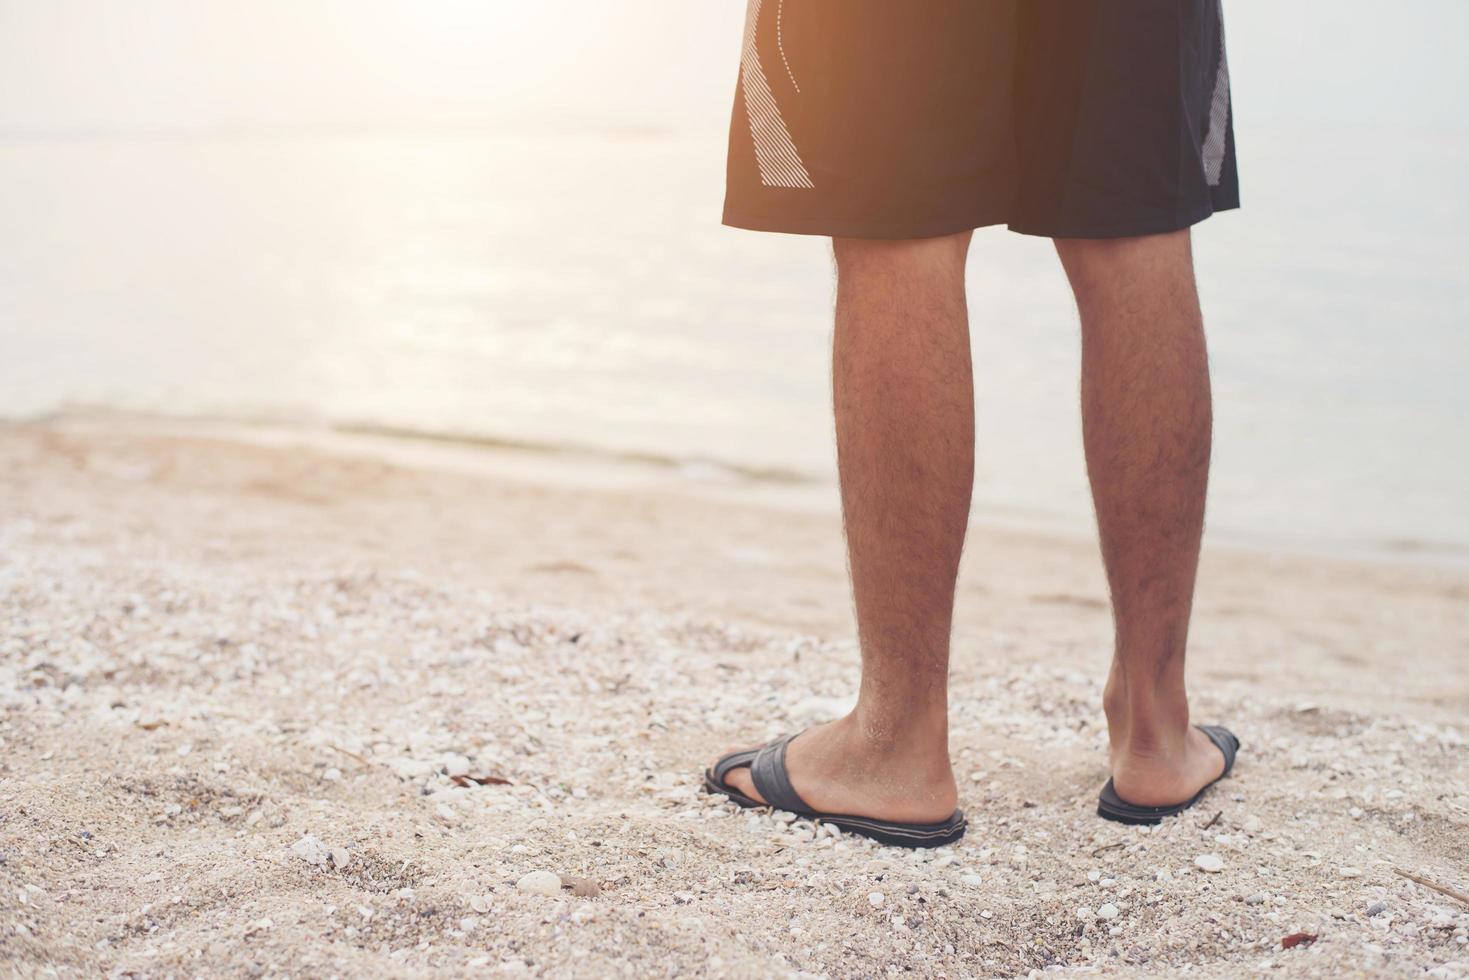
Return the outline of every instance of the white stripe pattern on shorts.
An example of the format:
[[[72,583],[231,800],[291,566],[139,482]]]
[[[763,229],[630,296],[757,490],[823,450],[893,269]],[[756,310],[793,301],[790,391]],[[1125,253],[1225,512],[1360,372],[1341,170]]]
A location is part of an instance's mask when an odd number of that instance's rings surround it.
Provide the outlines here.
[[[1221,183],[1226,151],[1227,134],[1230,110],[1230,94],[1229,75],[1224,34],[1222,0],[1218,2],[1219,59],[1210,109],[1209,123],[1202,148],[1202,159],[1208,185],[1214,187]]]
[[[762,184],[766,186],[792,188],[810,188],[814,186],[794,144],[769,85],[760,62],[757,44],[759,17],[762,0],[749,0],[741,64],[741,85]]]

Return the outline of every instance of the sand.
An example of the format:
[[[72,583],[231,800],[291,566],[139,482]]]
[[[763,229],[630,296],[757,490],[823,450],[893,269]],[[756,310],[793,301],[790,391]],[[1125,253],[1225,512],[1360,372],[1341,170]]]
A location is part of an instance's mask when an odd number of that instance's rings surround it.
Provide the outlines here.
[[[1037,971],[1134,976],[1469,976],[1469,904],[1403,878],[1394,867],[1469,892],[1469,569],[1240,550],[1210,540],[1202,572],[1190,664],[1196,718],[1230,723],[1245,741],[1237,772],[1194,811],[1152,830],[1100,822],[1092,806],[1105,775],[1099,689],[1110,641],[1094,540],[975,524],[962,574],[953,663],[953,754],[971,830],[957,846],[916,853],[886,848],[704,797],[697,774],[717,752],[835,715],[853,688],[855,657],[839,530],[826,487],[776,489],[707,471],[605,466],[525,452],[424,447],[389,440],[121,417],[76,416],[0,427],[0,960],[17,976],[393,975],[682,976],[1021,976]],[[562,889],[518,889],[534,871],[565,877]]]

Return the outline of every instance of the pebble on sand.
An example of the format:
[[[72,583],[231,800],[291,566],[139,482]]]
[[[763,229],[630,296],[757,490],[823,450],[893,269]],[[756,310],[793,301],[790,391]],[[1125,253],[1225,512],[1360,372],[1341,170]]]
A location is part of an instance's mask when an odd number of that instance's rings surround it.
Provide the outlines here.
[[[1194,862],[1197,867],[1202,870],[1209,873],[1216,873],[1221,871],[1224,867],[1224,861],[1217,855],[1205,853],[1197,856]]]
[[[330,856],[330,851],[318,838],[308,833],[291,846],[291,852],[306,863],[316,866],[324,865]]]
[[[556,874],[546,870],[538,870],[528,873],[519,879],[516,886],[519,891],[527,893],[549,896],[559,895],[561,891],[561,878]]]
[[[1120,911],[1117,905],[1109,902],[1102,905],[1097,911],[1096,915],[1098,919],[1107,920],[1115,919],[1119,915]]]
[[[885,901],[885,895],[880,892],[872,892],[867,897],[869,904],[875,908],[881,907]]]
[[[1347,866],[1343,866],[1338,869],[1339,876],[1346,878],[1357,878],[1362,876],[1362,872],[1359,868]]]

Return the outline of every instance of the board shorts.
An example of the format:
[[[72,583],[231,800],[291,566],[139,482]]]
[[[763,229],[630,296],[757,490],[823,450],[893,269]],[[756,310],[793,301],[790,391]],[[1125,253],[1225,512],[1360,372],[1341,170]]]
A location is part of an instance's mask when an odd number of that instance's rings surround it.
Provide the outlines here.
[[[749,0],[729,139],[724,224],[763,231],[884,239],[922,238],[1004,223],[1019,233],[1059,238],[1121,238],[1173,232],[1240,204],[1221,0]]]

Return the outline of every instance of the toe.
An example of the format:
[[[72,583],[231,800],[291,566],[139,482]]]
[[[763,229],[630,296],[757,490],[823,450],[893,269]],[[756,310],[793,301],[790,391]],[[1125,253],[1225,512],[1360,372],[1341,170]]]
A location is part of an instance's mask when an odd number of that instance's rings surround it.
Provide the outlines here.
[[[761,803],[766,802],[756,789],[748,767],[743,767],[727,773],[724,780],[726,785]]]
[[[749,766],[741,766],[730,770],[724,775],[723,780],[724,785],[761,803],[766,802],[755,788]],[[735,747],[727,750],[723,757],[739,752],[748,751],[748,747]]]

